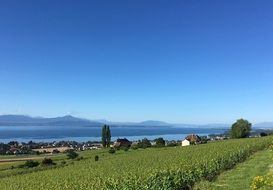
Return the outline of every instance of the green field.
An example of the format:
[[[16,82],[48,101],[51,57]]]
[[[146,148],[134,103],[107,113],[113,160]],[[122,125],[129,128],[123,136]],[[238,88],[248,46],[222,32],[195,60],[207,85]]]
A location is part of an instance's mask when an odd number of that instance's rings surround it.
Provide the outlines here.
[[[272,164],[272,152],[268,150],[264,150],[256,153],[246,160],[245,162],[241,163],[234,167],[234,169],[226,171],[219,175],[215,181],[211,182],[206,181],[202,181],[196,185],[194,189],[197,190],[231,190],[250,189],[254,177],[259,176],[266,175],[269,170],[269,169]]]
[[[273,137],[265,137],[261,138],[254,138],[248,139],[230,140],[194,146],[184,147],[158,148],[141,149],[125,151],[121,150],[111,155],[107,150],[91,151],[82,152],[81,156],[85,159],[78,161],[70,161],[67,166],[58,167],[54,169],[49,169],[41,171],[34,171],[30,173],[19,175],[15,172],[13,176],[3,177],[0,179],[1,189],[9,190],[12,189],[21,190],[48,189],[61,190],[66,189],[68,190],[89,189],[181,189],[186,188],[201,180],[212,180],[220,173],[243,161],[255,152],[266,148],[272,143]],[[99,161],[94,160],[95,155],[99,155]],[[64,158],[60,157],[59,162]]]

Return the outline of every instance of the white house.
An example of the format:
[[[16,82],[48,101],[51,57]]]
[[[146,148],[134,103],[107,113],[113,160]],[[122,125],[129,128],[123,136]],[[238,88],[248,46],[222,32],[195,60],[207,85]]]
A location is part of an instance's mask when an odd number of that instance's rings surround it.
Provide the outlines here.
[[[190,141],[186,139],[182,141],[182,146],[189,146],[190,145]]]

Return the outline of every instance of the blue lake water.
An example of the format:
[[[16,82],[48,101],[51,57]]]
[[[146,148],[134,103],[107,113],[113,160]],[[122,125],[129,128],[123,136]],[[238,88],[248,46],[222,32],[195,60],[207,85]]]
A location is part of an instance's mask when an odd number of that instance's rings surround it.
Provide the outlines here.
[[[0,126],[0,142],[9,142],[15,140],[21,142],[27,142],[31,140],[37,142],[46,142],[66,140],[72,140],[80,142],[89,141],[97,141],[101,140],[101,127],[71,127],[49,126]],[[138,127],[130,126],[128,127],[112,127],[111,130],[112,136],[112,140],[119,138],[126,138],[130,140],[139,140],[145,138],[145,137],[151,140],[160,137],[162,137],[167,140],[179,140],[183,139],[187,135],[193,133],[203,136],[210,134],[218,134],[222,133],[227,130],[223,128],[185,128],[163,127]]]

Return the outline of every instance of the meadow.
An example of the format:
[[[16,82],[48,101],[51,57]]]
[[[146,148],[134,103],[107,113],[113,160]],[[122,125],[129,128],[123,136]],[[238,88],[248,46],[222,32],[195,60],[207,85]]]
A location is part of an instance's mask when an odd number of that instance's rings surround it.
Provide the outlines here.
[[[1,189],[10,190],[33,190],[38,189],[45,190],[49,189],[60,190],[66,189],[67,190],[114,189],[154,189],[158,190],[162,189],[186,189],[193,186],[197,182],[201,180],[213,180],[217,175],[226,170],[232,168],[238,163],[242,162],[252,154],[268,147],[272,144],[273,137],[269,137],[232,140],[228,140],[193,146],[183,147],[150,148],[125,151],[120,150],[113,154],[108,153],[108,149],[88,151],[82,153],[83,159],[78,161],[70,161],[69,164],[63,166],[40,171],[33,170],[25,174],[16,174],[9,176],[4,176],[0,177]],[[94,158],[96,155],[100,158],[97,162]]]

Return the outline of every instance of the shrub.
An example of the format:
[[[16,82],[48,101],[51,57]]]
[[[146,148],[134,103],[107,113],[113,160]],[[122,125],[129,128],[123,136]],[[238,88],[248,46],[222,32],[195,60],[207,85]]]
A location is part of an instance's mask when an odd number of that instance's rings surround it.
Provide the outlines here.
[[[115,150],[118,151],[120,150],[120,147],[115,147]]]
[[[264,176],[256,176],[253,180],[251,186],[252,190],[263,189],[273,189],[273,174],[271,173],[268,174]]]
[[[22,168],[22,167],[25,168],[23,167],[27,168],[31,168],[35,167],[39,165],[39,162],[38,161],[28,160],[24,163],[25,164],[18,166]]]
[[[129,147],[122,147],[122,150],[127,151],[129,150]]]
[[[169,147],[174,147],[178,145],[177,143],[173,142],[170,143],[166,145]]]
[[[68,151],[66,155],[67,155],[68,159],[74,159],[78,157],[80,155],[73,150],[69,150],[71,151]]]
[[[269,135],[268,134],[264,132],[261,132],[260,135],[262,137]]]
[[[54,163],[52,159],[48,158],[44,158],[42,161],[42,165],[47,166],[52,165],[56,165],[56,163]]]
[[[131,149],[135,150],[138,149],[138,145],[133,145],[132,144]]]
[[[79,157],[75,160],[79,161],[83,159],[82,155],[81,157]]]
[[[115,153],[115,149],[114,148],[110,148],[108,152],[111,154],[114,154]]]
[[[61,161],[61,164],[64,165],[66,164],[66,161],[62,160],[64,161]]]
[[[97,155],[95,155],[95,161],[98,161],[99,160],[99,156]]]

